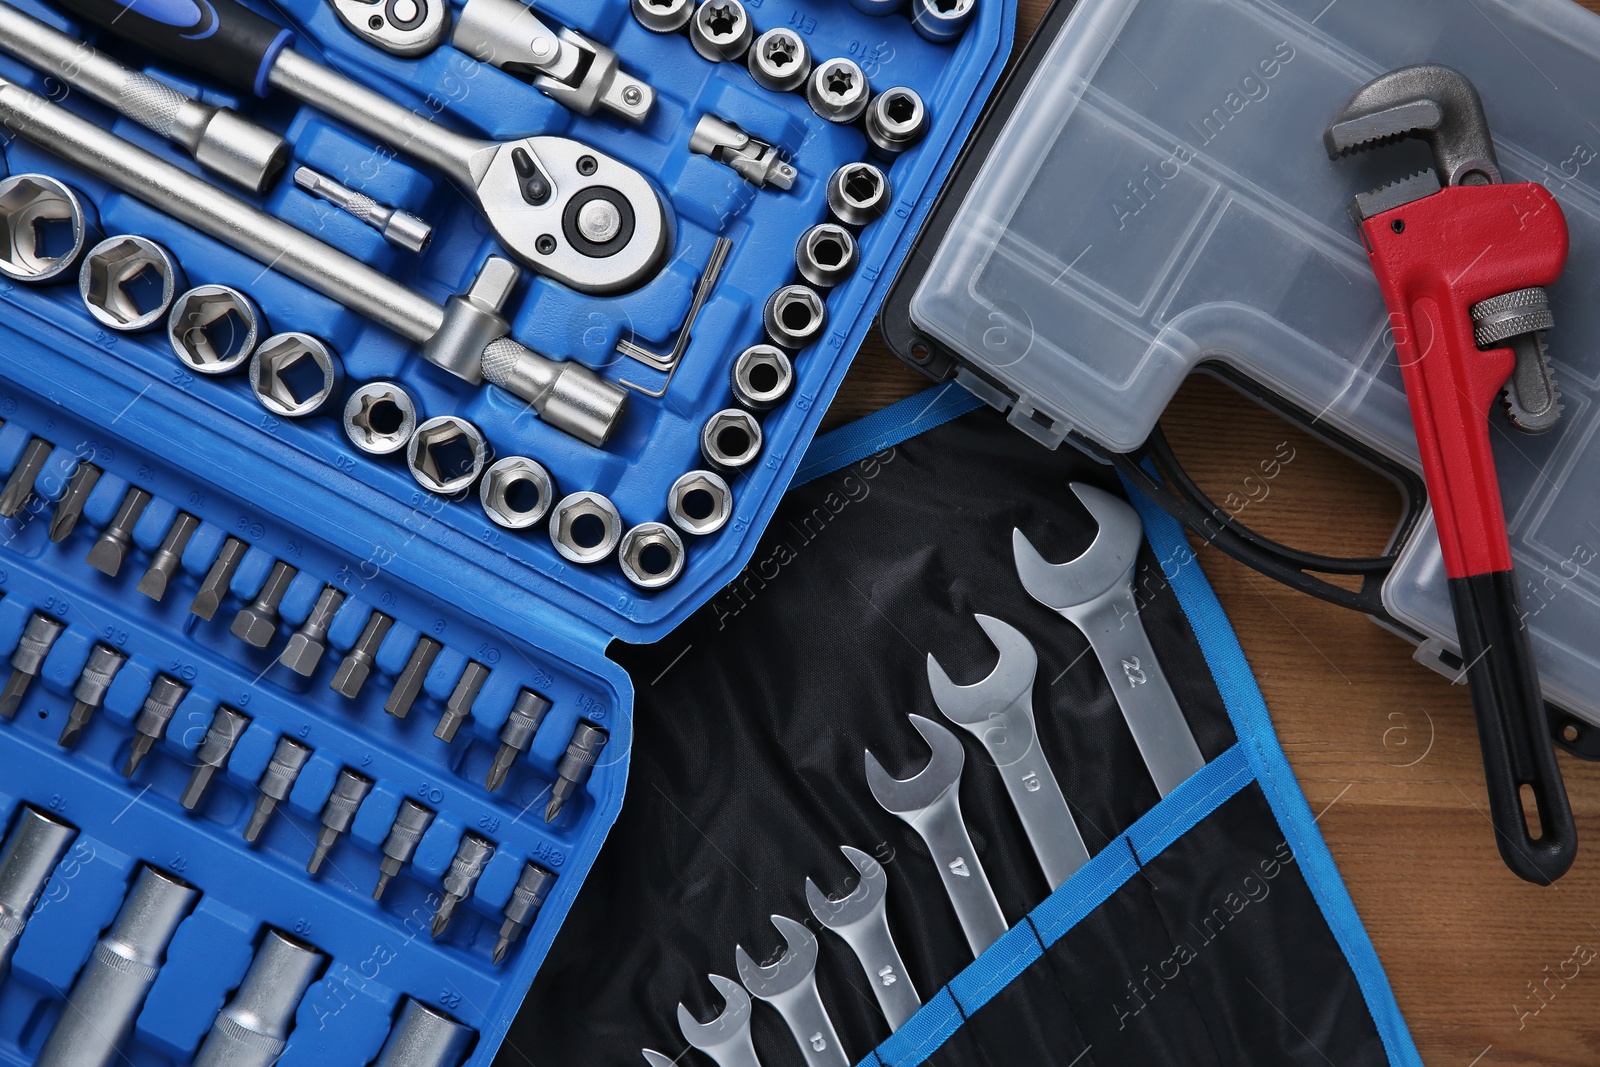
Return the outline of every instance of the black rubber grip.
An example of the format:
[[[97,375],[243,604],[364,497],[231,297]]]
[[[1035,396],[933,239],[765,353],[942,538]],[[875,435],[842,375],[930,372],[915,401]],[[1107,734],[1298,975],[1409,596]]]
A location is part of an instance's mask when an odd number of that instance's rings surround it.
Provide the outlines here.
[[[1576,857],[1576,825],[1554,751],[1512,571],[1499,571],[1448,580],[1484,761],[1491,817],[1502,859],[1517,876],[1538,884],[1550,884],[1568,870]],[[1522,786],[1529,787],[1540,830],[1538,837],[1530,836],[1521,795]]]
[[[243,6],[236,0],[53,0],[59,8],[90,21],[131,42],[137,43],[230,85],[248,89],[263,97],[268,94],[268,73],[279,52],[293,42],[293,32]]]

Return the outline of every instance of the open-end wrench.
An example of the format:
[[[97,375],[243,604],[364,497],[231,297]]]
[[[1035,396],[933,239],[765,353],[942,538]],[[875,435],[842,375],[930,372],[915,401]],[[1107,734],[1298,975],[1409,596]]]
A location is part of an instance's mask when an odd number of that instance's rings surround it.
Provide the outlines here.
[[[709,1023],[700,1023],[681,1002],[678,1006],[678,1024],[684,1039],[692,1046],[705,1053],[720,1067],[761,1067],[751,1036],[752,1003],[749,995],[739,983],[720,975],[712,974],[707,978],[724,998],[725,1005],[720,1017]]]
[[[956,686],[932,654],[927,657],[927,670],[933,697],[941,712],[980,741],[998,770],[1051,888],[1057,888],[1089,860],[1089,853],[1037,738],[1032,696],[1038,661],[1034,647],[1020,631],[996,618],[979,614],[975,618],[999,651],[999,662],[985,679],[971,686]]]
[[[858,958],[892,1031],[897,1030],[918,1011],[921,1003],[890,932],[886,917],[887,875],[882,865],[866,853],[844,845],[841,850],[861,874],[856,889],[840,900],[829,899],[808,877],[805,884],[808,904],[817,921],[843,938]]]
[[[770,920],[786,941],[786,950],[775,964],[759,966],[740,945],[735,947],[736,963],[741,980],[752,995],[775,1006],[798,1043],[806,1063],[812,1067],[850,1067],[850,1063],[818,993],[815,975],[819,946],[816,937],[800,922],[775,914]]]
[[[262,94],[278,89],[372,136],[393,151],[421,160],[450,177],[479,207],[498,238],[517,259],[550,278],[587,293],[608,294],[637,288],[657,270],[670,242],[670,225],[660,198],[646,178],[635,169],[576,140],[561,136],[534,136],[497,143],[465,136],[293,50],[294,33],[232,0],[207,0],[202,4],[149,0],[57,0],[58,6],[231,85]]]
[[[1142,522],[1132,506],[1108,492],[1080,483],[1072,483],[1071,488],[1099,525],[1094,542],[1080,557],[1062,564],[1047,563],[1019,529],[1013,531],[1014,558],[1022,584],[1030,595],[1074,624],[1085,634],[1112,686],[1117,701],[1160,795],[1164,796],[1204,765],[1203,757],[1143,628],[1133,586],[1133,573],[1143,536]]]
[[[664,1054],[648,1048],[642,1048],[641,1053],[649,1067],[677,1067],[677,1062]]]
[[[925,717],[910,715],[909,720],[929,746],[932,754],[928,765],[911,779],[899,780],[889,775],[871,752],[865,751],[865,770],[869,787],[880,806],[912,827],[925,841],[975,957],[1006,932],[1008,926],[965,826],[960,809],[959,788],[965,755],[961,742],[952,732]]]

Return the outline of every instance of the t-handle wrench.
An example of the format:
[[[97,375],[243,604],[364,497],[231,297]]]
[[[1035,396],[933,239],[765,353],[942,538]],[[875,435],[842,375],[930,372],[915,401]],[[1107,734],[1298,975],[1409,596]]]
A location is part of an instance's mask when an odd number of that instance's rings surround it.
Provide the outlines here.
[[[1202,766],[1204,760],[1141,623],[1133,586],[1133,573],[1143,536],[1142,522],[1132,506],[1109,493],[1089,485],[1072,482],[1071,489],[1100,526],[1091,547],[1075,560],[1055,565],[1045,560],[1019,530],[1013,530],[1013,549],[1020,580],[1029,594],[1073,623],[1085,634],[1112,686],[1116,699],[1159,793],[1163,797]]]
[[[662,202],[648,181],[635,169],[572,138],[542,135],[498,143],[461,135],[294,50],[294,33],[232,0],[207,0],[202,4],[147,0],[55,0],[60,7],[225,82],[264,95],[276,88],[374,137],[389,148],[432,165],[451,178],[477,204],[500,241],[519,260],[548,277],[585,293],[606,294],[635,289],[657,270],[669,244],[669,224]]]

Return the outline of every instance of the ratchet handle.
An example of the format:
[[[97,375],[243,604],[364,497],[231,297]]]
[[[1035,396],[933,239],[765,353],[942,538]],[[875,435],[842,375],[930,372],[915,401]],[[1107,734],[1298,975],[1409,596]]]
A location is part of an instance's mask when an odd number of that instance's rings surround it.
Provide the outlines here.
[[[55,0],[56,7],[95,23],[123,38],[224,82],[266,96],[269,88],[269,72],[279,53],[294,42],[294,32],[258,14],[235,0]]]
[[[1467,679],[1474,706],[1485,770],[1490,811],[1499,850],[1508,867],[1522,879],[1548,885],[1566,872],[1574,861],[1577,846],[1575,821],[1554,751],[1512,571],[1504,570],[1448,580]],[[1526,785],[1539,828],[1538,837],[1530,836],[1522,793]]]

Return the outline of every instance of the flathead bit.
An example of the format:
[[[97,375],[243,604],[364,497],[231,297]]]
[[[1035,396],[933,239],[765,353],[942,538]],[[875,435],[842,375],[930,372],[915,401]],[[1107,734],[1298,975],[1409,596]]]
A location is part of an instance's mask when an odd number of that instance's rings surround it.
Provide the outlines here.
[[[11,473],[0,493],[0,517],[8,519],[17,515],[32,496],[36,480],[47,462],[54,447],[50,442],[36,437],[31,439],[18,463]]]
[[[82,515],[89,496],[101,477],[103,471],[92,463],[80,462],[73,472],[62,498],[55,511],[49,526],[49,538],[54,543],[60,543],[70,535]]]
[[[471,894],[494,852],[494,844],[476,834],[468,833],[463,837],[442,881],[444,890],[431,927],[431,936],[436,939],[441,936],[449,924],[457,905]]]
[[[91,550],[87,558],[89,565],[110,577],[117,577],[132,545],[132,537],[135,526],[151,499],[151,495],[139,487],[129,487],[111,522]]]
[[[539,726],[551,706],[550,699],[524,687],[519,693],[499,734],[500,744],[486,779],[486,788],[492,792],[500,788],[516,759],[530,748]]]
[[[65,625],[52,617],[36,612],[31,615],[10,661],[13,669],[0,695],[0,717],[13,718],[31,681],[39,672],[54,643],[65,630]]]
[[[560,812],[567,800],[587,781],[609,737],[606,730],[580,719],[557,769],[557,781],[553,784],[551,797],[545,813],[545,823],[552,822]]]
[[[214,777],[225,765],[234,748],[251,720],[244,714],[226,706],[219,706],[197,752],[197,762],[179,802],[190,812],[196,809]]]
[[[321,814],[321,826],[315,848],[306,869],[312,875],[317,874],[327,855],[342,834],[347,832],[357,812],[373,786],[372,780],[345,767],[340,771],[333,790]]]
[[[349,700],[357,697],[372,672],[378,650],[393,624],[393,618],[375,609],[369,616],[357,641],[343,659],[329,687]]]
[[[95,644],[74,688],[75,702],[58,739],[58,745],[65,748],[74,747],[94,711],[98,709],[117,674],[128,659],[124,654],[104,644]]]
[[[278,805],[287,798],[296,780],[312,754],[312,748],[284,736],[278,740],[272,757],[258,782],[258,795],[252,815],[243,833],[244,840],[249,844],[255,842]]]
[[[469,661],[448,700],[434,732],[437,738],[448,743],[452,742],[461,724],[470,716],[473,706],[490,674],[489,668],[475,661]]]
[[[134,723],[135,736],[122,771],[124,778],[130,778],[155,742],[161,738],[179,705],[188,693],[188,688],[165,675],[157,675]]]
[[[492,952],[492,963],[498,965],[502,962],[510,947],[522,937],[534,920],[556,881],[556,874],[530,861],[525,866],[504,910],[504,919]]]
[[[279,607],[297,573],[296,568],[280,560],[275,562],[259,594],[253,603],[239,611],[229,629],[233,636],[258,649],[266,648],[277,633],[280,620]]]
[[[206,621],[211,621],[227,595],[235,574],[248,549],[245,542],[230,536],[226,540],[204,579],[189,609],[192,614]]]
[[[374,901],[381,898],[389,882],[412,857],[423,835],[435,817],[434,811],[406,797],[402,803],[382,847],[383,856],[380,862],[380,875],[373,892]]]
[[[422,690],[427,676],[442,648],[439,642],[423,634],[420,638],[398,679],[385,705],[385,711],[398,718],[405,718]]]
[[[199,518],[181,511],[168,530],[137,587],[139,592],[158,602],[162,600],[172,579],[181,568],[182,556],[200,523]]]
[[[344,593],[330,585],[324,587],[306,621],[291,637],[279,660],[282,665],[304,677],[310,677],[315,671],[325,653],[327,633],[345,599]]]

